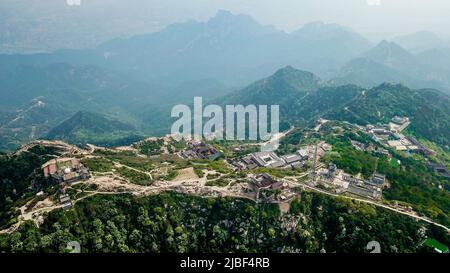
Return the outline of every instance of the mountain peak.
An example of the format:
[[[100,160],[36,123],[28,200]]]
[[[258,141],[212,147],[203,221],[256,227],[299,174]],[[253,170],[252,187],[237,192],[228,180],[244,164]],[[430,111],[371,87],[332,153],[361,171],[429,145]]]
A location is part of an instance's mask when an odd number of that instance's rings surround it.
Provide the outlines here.
[[[118,130],[134,130],[134,127],[132,125],[126,124],[117,120],[107,118],[103,115],[98,113],[82,110],[77,112],[72,116],[53,129],[49,134],[49,138],[53,138],[53,135],[58,135],[63,132],[65,133],[70,132],[81,129],[88,129],[98,133],[111,132]]]
[[[382,40],[382,41],[378,43],[376,47],[388,47],[392,44],[390,42],[386,40]]]
[[[296,81],[300,79],[304,80],[307,79],[316,82],[320,81],[320,80],[317,76],[310,72],[297,69],[289,65],[279,69],[273,74],[271,78],[287,80],[287,81],[294,80]]]
[[[373,48],[364,54],[365,56],[373,60],[377,61],[381,61],[389,59],[405,60],[411,61],[413,58],[412,54],[394,42],[386,41],[388,40],[383,40],[377,45]]]
[[[135,127],[117,120],[109,118],[99,113],[91,112],[81,110],[55,127],[47,134],[47,139],[56,139],[65,141],[76,144],[83,145],[92,140],[94,144],[99,144],[106,143],[109,141],[118,141],[124,139],[134,134],[135,130]]]
[[[216,18],[227,18],[235,16],[231,13],[231,12],[227,10],[219,9],[216,14],[215,17]]]
[[[322,21],[315,21],[307,23],[304,26],[304,28],[317,28],[325,26],[325,23]]]
[[[254,21],[252,17],[246,15],[238,14],[233,14],[232,12],[225,10],[218,10],[215,16],[209,19],[208,24],[224,24],[236,21],[241,22],[247,21],[250,22],[256,23],[256,21]]]
[[[311,91],[317,89],[321,83],[321,79],[314,74],[310,72],[297,69],[289,65],[278,70],[271,76],[267,80],[272,82],[277,86],[282,84],[288,85],[292,87],[297,90],[306,91]]]
[[[376,48],[387,48],[401,50],[407,52],[406,50],[401,47],[401,46],[396,43],[392,41],[384,40],[383,40],[374,47]]]
[[[207,25],[215,30],[224,31],[234,30],[239,33],[251,34],[260,33],[265,33],[273,31],[271,27],[263,26],[260,24],[250,16],[241,14],[234,14],[229,11],[225,10],[218,10],[215,16],[210,19],[207,23]]]
[[[362,52],[366,50],[372,46],[372,43],[364,37],[356,32],[350,28],[338,24],[326,23],[321,21],[317,21],[306,24],[302,27],[292,33],[293,36],[301,39],[305,39],[311,41],[318,41],[326,43],[339,41],[343,44],[345,48],[352,48],[353,52],[357,51]]]
[[[376,86],[371,89],[377,90],[396,89],[406,90],[410,90],[408,87],[401,83],[395,82],[387,82],[389,81],[382,83],[377,86]]]
[[[428,31],[421,31],[410,34],[396,37],[392,40],[404,48],[411,51],[415,53],[437,48],[442,48],[446,46],[446,43],[439,36],[432,32]]]
[[[258,104],[260,105],[279,104],[284,101],[288,101],[293,98],[297,97],[300,94],[304,94],[315,91],[321,87],[322,87],[322,80],[313,74],[313,73],[296,69],[289,65],[278,70],[272,75],[256,82],[227,96],[224,100],[227,104]]]
[[[297,71],[301,71],[297,69],[296,69],[290,65],[288,65],[284,67],[277,70],[274,75],[278,75],[291,73],[295,73]]]

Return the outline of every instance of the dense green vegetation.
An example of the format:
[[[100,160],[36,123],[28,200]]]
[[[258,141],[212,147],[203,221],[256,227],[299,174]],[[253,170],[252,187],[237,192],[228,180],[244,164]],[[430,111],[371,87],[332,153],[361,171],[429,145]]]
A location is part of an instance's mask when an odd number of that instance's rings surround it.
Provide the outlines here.
[[[290,127],[289,125],[303,126],[309,122],[323,115],[333,109],[342,107],[360,93],[362,89],[353,85],[349,85],[337,87],[327,87],[325,83],[309,72],[298,70],[288,66],[279,70],[271,76],[255,83],[243,89],[228,95],[220,101],[221,104],[266,105],[280,105],[280,130],[286,130]]]
[[[224,174],[231,172],[227,165],[225,161],[218,159],[220,160],[211,161],[207,163],[207,169],[216,171],[216,172]]]
[[[289,214],[281,215],[277,205],[257,205],[250,201],[228,198],[210,198],[206,199],[171,193],[163,193],[149,198],[137,198],[126,195],[110,196],[94,196],[80,202],[70,211],[57,210],[49,213],[43,225],[38,229],[30,222],[9,236],[0,236],[0,251],[13,252],[64,252],[68,241],[79,241],[84,253],[101,252],[293,252],[366,252],[366,246],[369,241],[375,240],[380,242],[383,252],[411,252],[420,251],[420,245],[424,238],[418,231],[423,224],[415,222],[409,218],[367,205],[355,203],[348,200],[332,199],[319,194],[302,193],[300,199],[294,201]],[[448,237],[430,227],[427,233],[448,245]],[[292,230],[283,228],[288,221],[295,224]]]
[[[230,183],[230,181],[226,179],[222,178],[218,178],[220,179],[216,179],[208,181],[204,184],[207,186],[212,186],[225,187],[229,185]]]
[[[113,170],[114,164],[109,160],[102,158],[85,158],[81,161],[90,171],[95,172],[109,172]]]
[[[114,162],[134,168],[139,170],[148,172],[153,169],[155,164],[155,160],[151,159],[144,158],[137,156],[134,152],[123,151],[119,152],[106,150],[104,151],[95,151],[96,155],[103,157],[103,160],[100,160],[100,162],[105,161],[110,161],[110,165]]]
[[[144,186],[148,185],[152,183],[151,177],[147,174],[142,172],[139,172],[129,168],[125,167],[122,167],[115,170],[121,176],[129,180],[131,183]]]
[[[252,145],[250,144],[258,142],[254,140],[227,140],[215,140],[208,143],[212,145],[218,150],[222,152],[224,157],[229,159],[230,158],[234,158],[243,156],[251,153],[260,151],[260,146],[256,145]],[[244,145],[248,143],[249,145]]]
[[[390,182],[391,186],[388,190],[384,191],[384,198],[391,200],[397,200],[407,202],[411,204],[415,210],[432,218],[447,226],[450,226],[450,193],[446,190],[439,190],[438,185],[448,185],[449,182],[438,176],[431,170],[427,167],[425,162],[415,160],[410,157],[399,156],[402,165],[394,165],[385,158],[380,159],[378,163],[378,171],[386,174],[387,178]]]
[[[139,120],[135,115],[140,106],[152,104],[157,95],[148,100],[148,90],[152,89],[151,84],[139,83],[125,75],[97,67],[87,66],[76,66],[66,63],[61,63],[41,66],[33,64],[22,66],[14,62],[8,65],[2,65],[2,73],[0,73],[1,114],[0,123],[0,149],[14,150],[17,146],[30,140],[30,133],[36,138],[52,137],[71,141],[77,144],[86,142],[105,145],[122,145],[138,140],[139,130],[131,129],[129,125],[123,127],[123,123],[135,125],[139,125]],[[116,122],[104,119],[103,115],[112,117],[123,121],[120,125]],[[102,114],[94,117],[86,111]],[[83,116],[92,116],[85,119],[78,112],[83,111]],[[19,112],[22,118],[16,119]],[[136,101],[136,97],[142,98]]]
[[[150,156],[157,155],[161,153],[162,152],[162,148],[164,144],[164,140],[160,139],[156,139],[158,140],[147,140],[134,145],[139,151],[142,154]]]
[[[164,180],[169,181],[171,181],[175,179],[178,175],[178,171],[176,170],[170,170],[166,176],[165,175]]]
[[[89,143],[101,146],[125,146],[140,140],[142,137],[136,134],[136,129],[130,125],[117,120],[107,118],[101,114],[83,111],[79,111],[71,117],[52,129],[48,134],[46,138],[66,141],[66,142],[82,146]]]
[[[450,134],[450,99],[447,95],[435,90],[413,90],[401,85],[384,84],[366,91],[364,95],[357,96],[353,100],[346,104],[347,110],[338,108],[326,114],[326,117],[339,120],[346,120],[353,123],[364,124],[370,123],[375,124],[379,122],[383,123],[387,123],[395,116],[403,116],[410,117],[411,123],[408,129],[417,136],[425,138],[444,146],[450,145],[450,141],[448,137]]]
[[[333,146],[333,151],[326,154],[323,159],[326,163],[332,162],[336,164],[338,168],[343,169],[345,172],[356,175],[357,174],[362,174],[364,178],[370,178],[376,170],[377,162],[378,158],[369,153],[364,151],[358,150],[351,146],[349,137],[343,136],[341,137],[329,138],[327,142]]]
[[[194,165],[193,168],[194,171],[199,178],[200,178],[204,177],[205,173],[203,170],[203,169],[202,165]]]
[[[411,134],[433,141],[442,146],[448,145],[450,111],[450,99],[447,95],[436,90],[413,90],[401,85],[385,84],[366,90],[355,85],[330,86],[309,72],[297,70],[291,67],[285,67],[269,77],[256,82],[241,90],[215,100],[219,105],[231,104],[280,105],[280,129],[285,130],[291,125],[304,126],[320,117],[339,120],[344,120],[360,124],[386,122],[396,115],[410,117],[412,122],[410,126]],[[45,107],[31,107],[30,115],[23,120],[23,124],[17,124],[11,128],[0,128],[0,147],[13,147],[29,138],[32,123],[37,128],[36,135],[44,136],[49,132],[48,137],[61,139],[81,145],[87,142],[105,146],[117,146],[129,144],[141,138],[139,131],[134,128],[147,127],[143,132],[167,133],[171,122],[169,107],[165,105],[154,105],[145,113],[130,112],[126,109],[143,109],[135,106],[144,103],[124,97],[125,93],[117,90],[124,83],[112,82],[109,87],[115,91],[114,95],[108,94],[107,99],[103,99],[106,86],[98,86],[96,81],[90,78],[87,84],[96,94],[94,103],[87,101],[84,110],[70,102],[89,99],[78,92],[85,86],[76,86],[77,90],[69,93],[61,92],[54,98],[52,92],[48,93],[44,99]],[[66,77],[71,71],[75,71],[75,77],[81,77],[86,70],[101,78],[111,76],[103,71],[75,68],[68,66],[60,66],[61,77]],[[45,74],[42,90],[47,85],[51,86],[50,90],[61,88],[54,79]],[[12,101],[24,101],[19,97],[28,96],[23,89],[21,92],[5,95]],[[158,144],[143,148],[143,154],[154,155],[158,150]],[[14,114],[6,111],[3,115],[6,122],[15,118]],[[125,122],[121,122],[105,117],[112,115],[107,110],[117,113],[114,117]],[[139,94],[141,86],[131,86],[132,92]],[[22,73],[38,73],[34,67]],[[178,150],[175,146],[168,147],[169,153]],[[38,102],[28,102],[23,108],[29,107]],[[61,101],[69,102],[70,107],[66,107]],[[96,114],[85,111],[86,109],[100,113]],[[56,66],[43,69],[54,70]],[[112,105],[117,105],[115,109]]]
[[[10,235],[0,236],[0,251],[15,252],[63,252],[68,241],[76,240],[82,243],[83,252],[288,252],[364,252],[367,241],[379,240],[386,252],[423,251],[421,244],[425,238],[417,233],[422,224],[400,215],[366,205],[304,192],[292,204],[290,214],[281,215],[276,205],[256,205],[252,202],[236,199],[206,199],[170,193],[139,199],[129,196],[94,196],[81,201],[71,211],[55,210],[48,214],[44,223],[38,230],[30,221]],[[403,201],[412,204],[414,209],[448,225],[449,221],[448,192],[437,190],[437,185],[444,182],[428,170],[424,162],[408,155],[394,154],[396,158],[391,162],[382,157],[378,159],[377,170],[386,174],[392,187],[384,191],[385,199]],[[39,178],[40,171],[34,172],[50,157],[42,156],[54,152],[45,148],[36,147],[30,152],[15,156],[0,155],[2,176],[2,224],[4,228],[13,223],[15,214],[12,209],[33,197],[35,192],[42,189],[50,193],[52,188]],[[170,155],[148,158],[137,157],[133,152],[115,152],[104,150],[95,153],[103,158],[87,158],[81,161],[93,171],[111,171],[113,161],[129,166],[159,166],[167,161],[174,165],[169,174],[176,175],[176,169],[192,165],[197,172],[207,169],[220,171],[226,175],[221,178],[210,180],[206,185],[223,187],[230,183],[229,178],[238,179],[239,174],[230,173],[224,161],[188,163]],[[374,170],[372,164],[377,157],[373,154],[355,150],[350,143],[350,139],[366,143],[371,141],[363,134],[346,132],[342,135],[329,134],[331,128],[323,127],[326,134],[325,140],[333,145],[334,152],[340,156],[329,155],[329,159],[348,171],[368,173]],[[124,167],[115,169],[118,174],[141,186],[152,182],[146,174]],[[431,237],[449,245],[448,235],[430,226],[427,232]],[[86,195],[92,189],[77,185],[69,194],[78,198]],[[291,231],[282,228],[287,221],[294,221],[298,227]],[[273,174],[279,176],[299,174],[286,169],[286,173]],[[15,195],[8,179],[12,180],[19,195]],[[391,164],[399,159],[401,164]]]
[[[21,202],[23,202],[33,196],[37,191],[49,189],[52,185],[45,180],[40,170],[41,165],[53,158],[47,155],[47,154],[55,151],[42,147],[33,147],[29,152],[25,152],[18,155],[10,155],[0,154],[0,228],[4,228],[15,221],[16,212],[15,207]]]
[[[366,178],[370,178],[374,172],[385,174],[390,186],[383,190],[383,197],[387,200],[395,200],[408,203],[418,212],[432,218],[445,225],[450,225],[450,206],[449,181],[434,173],[432,169],[427,166],[428,162],[421,155],[390,151],[393,156],[392,161],[384,156],[377,155],[374,151],[364,151],[358,150],[351,145],[351,139],[369,146],[376,147],[372,139],[361,131],[353,129],[347,125],[330,122],[321,127],[320,132],[311,132],[305,129],[295,131],[281,142],[280,150],[295,151],[302,145],[313,143],[323,140],[332,145],[333,149],[321,158],[324,163],[333,162],[341,169],[348,173],[356,175],[360,174]],[[341,128],[340,133],[332,133],[337,127]],[[439,189],[441,185],[443,190]]]
[[[168,152],[172,154],[178,152],[179,152],[186,148],[186,141],[183,139],[179,140],[179,141],[175,139],[171,138],[170,139],[168,147],[167,145]]]
[[[207,176],[207,180],[211,180],[219,177],[221,175],[218,173],[209,173]]]
[[[288,176],[294,176],[298,175],[302,173],[301,169],[295,169],[297,170],[289,169],[269,168],[264,167],[260,167],[250,171],[252,173],[259,174],[266,173],[276,177],[282,178]]]
[[[222,100],[222,104],[253,104],[258,105],[265,104],[269,105],[280,104],[280,121],[291,125],[302,126],[315,122],[318,118],[323,117],[334,120],[346,121],[363,125],[368,124],[387,123],[395,116],[405,116],[411,119],[410,131],[418,137],[425,138],[443,146],[450,145],[448,138],[450,134],[450,96],[436,90],[414,90],[399,84],[382,84],[367,90],[355,85],[327,86],[307,72],[296,70],[289,66],[278,71],[273,75],[263,80],[257,82],[244,89],[231,94]]]

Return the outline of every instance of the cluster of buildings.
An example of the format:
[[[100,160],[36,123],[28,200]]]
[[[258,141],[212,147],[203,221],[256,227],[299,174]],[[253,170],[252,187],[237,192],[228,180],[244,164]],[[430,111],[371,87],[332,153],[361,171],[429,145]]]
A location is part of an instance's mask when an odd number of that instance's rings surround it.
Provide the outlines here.
[[[283,182],[277,180],[268,174],[262,173],[264,174],[255,175],[257,176],[251,178],[252,184],[255,190],[267,189],[271,189],[275,190],[280,189],[286,186]]]
[[[337,193],[345,193],[345,192],[356,195],[366,198],[375,199],[380,199],[382,196],[382,190],[386,183],[386,177],[382,174],[376,173],[369,179],[361,179],[348,174],[343,171],[338,169],[334,163],[330,163],[327,169],[323,168],[319,170],[320,181],[328,185],[335,187]]]
[[[396,140],[388,140],[387,143],[389,147],[393,148],[398,151],[415,151],[419,150],[419,147],[415,145],[407,138],[400,135],[395,135]]]
[[[187,143],[187,148],[183,151],[180,154],[181,157],[188,159],[201,159],[214,160],[222,156],[223,154],[214,147],[211,145],[206,143],[200,142],[196,142],[192,141]]]
[[[309,159],[309,152],[306,150],[301,150],[297,152],[299,153],[288,155],[283,156],[279,156],[274,152],[259,152],[250,154],[242,158],[233,164],[240,170],[250,170],[255,169],[259,167],[276,168],[283,168],[288,167],[295,168],[299,168],[303,166],[305,161]]]
[[[71,199],[69,195],[67,194],[61,194],[59,198],[60,202],[62,205],[63,209],[68,209],[72,208],[73,204]]]
[[[87,168],[82,165],[78,159],[74,158],[59,158],[51,160],[44,164],[41,168],[46,179],[52,179],[59,183],[71,183],[79,181],[86,180],[90,178],[90,174]]]
[[[368,180],[364,180],[355,178],[349,175],[344,175],[343,180],[349,182],[348,186],[349,187],[345,189],[345,193],[346,192],[363,197],[367,198],[376,199],[381,199],[382,195],[382,189],[384,185],[385,178],[384,175],[379,174],[375,174],[372,178]],[[384,181],[381,184],[380,181]]]
[[[49,161],[41,167],[45,178],[52,180],[60,184],[61,188],[60,190],[61,194],[59,197],[59,200],[61,204],[63,209],[68,209],[72,208],[73,204],[71,199],[69,195],[65,193],[64,187],[68,184],[80,181],[88,180],[91,176],[87,168],[82,165],[78,159],[74,158],[58,158]]]
[[[387,143],[387,146],[392,148],[398,151],[410,151],[420,153],[426,156],[430,156],[434,153],[433,151],[425,147],[418,141],[415,138],[411,137],[407,137],[400,133],[397,133],[392,135],[394,139],[388,140],[385,142],[385,146]]]
[[[331,145],[324,142],[320,142],[317,146],[314,145],[303,147],[294,154],[279,156],[274,152],[259,152],[250,154],[244,157],[233,163],[234,166],[239,170],[250,170],[255,169],[260,167],[273,168],[290,168],[295,169],[303,167],[306,161],[313,159],[315,154],[319,157],[325,153],[326,151],[330,151],[332,149]]]
[[[392,118],[391,121],[388,126],[389,126],[389,129],[394,132],[400,132],[404,130],[410,123],[410,121],[408,117],[402,117],[396,116]]]
[[[253,189],[257,195],[257,200],[262,199],[266,201],[273,202],[288,202],[295,197],[295,193],[290,190],[288,183],[276,179],[269,174],[263,173],[264,174],[259,174],[251,178],[251,185]],[[277,194],[273,194],[275,190],[280,192]]]
[[[418,141],[412,137],[407,137],[401,133],[410,123],[409,118],[405,117],[401,117],[395,116],[392,120],[387,126],[377,127],[371,125],[367,125],[366,129],[371,135],[374,140],[386,147],[392,148],[398,151],[411,151],[421,153],[427,156],[431,155],[433,151],[425,147]]]

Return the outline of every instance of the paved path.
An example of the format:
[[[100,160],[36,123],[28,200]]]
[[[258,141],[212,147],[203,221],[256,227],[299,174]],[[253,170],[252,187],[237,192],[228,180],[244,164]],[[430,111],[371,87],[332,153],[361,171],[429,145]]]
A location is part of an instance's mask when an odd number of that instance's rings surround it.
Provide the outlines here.
[[[178,191],[179,187],[186,187],[182,192],[189,194],[195,188],[193,187],[183,185],[184,182],[192,182],[199,181],[199,189],[192,194],[199,196],[209,196],[213,193],[220,194],[223,196],[248,199],[256,202],[255,198],[234,192],[227,187],[204,187],[201,182],[202,179],[198,179],[194,181],[171,181],[163,182],[159,185],[143,186],[138,189],[134,188],[126,191],[119,192],[111,191],[112,192],[104,191],[84,191],[87,195],[73,201],[73,205],[82,200],[97,194],[109,195],[128,194],[143,194],[147,195],[152,194],[157,194],[164,191]],[[344,198],[373,205],[379,207],[422,221],[435,225],[444,229],[450,234],[450,229],[443,225],[433,221],[425,217],[419,216],[410,212],[406,212],[390,206],[374,201],[331,193],[306,184],[297,182],[290,179],[285,178],[280,180],[282,180],[295,187],[301,187],[330,196]],[[12,233],[18,228],[23,221],[23,217],[20,217],[19,222],[13,226],[5,230],[0,231],[0,233]],[[30,213],[45,212],[49,212],[55,209],[62,208],[62,205],[47,207],[30,212]],[[201,191],[204,189],[208,189],[210,191]],[[303,176],[309,175],[306,172]]]
[[[352,197],[341,195],[335,194],[319,189],[315,187],[285,179],[286,182],[299,186],[304,187],[317,192],[331,196],[335,197],[339,197],[353,200],[369,204],[386,209],[417,219],[434,225],[440,227],[444,229],[449,233],[450,233],[450,228],[447,227],[443,225],[433,221],[425,217],[419,216],[414,213],[408,212],[403,211],[393,207],[379,203],[374,201]]]

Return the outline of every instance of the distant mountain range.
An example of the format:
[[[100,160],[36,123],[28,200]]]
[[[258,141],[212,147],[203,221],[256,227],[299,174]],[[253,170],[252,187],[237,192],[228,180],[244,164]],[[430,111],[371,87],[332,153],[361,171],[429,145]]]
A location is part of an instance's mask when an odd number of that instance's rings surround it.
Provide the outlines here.
[[[447,65],[450,60],[450,48],[434,49],[424,51],[418,54],[413,54],[404,49],[394,42],[383,41],[375,47],[356,58],[351,60],[338,71],[331,81],[337,85],[352,83],[358,84],[367,87],[372,87],[385,82],[402,83],[415,88],[435,88],[450,93],[450,67]]]
[[[166,131],[167,127],[158,125],[159,121],[150,123],[144,122],[146,118],[154,117],[158,109],[164,109],[163,115],[170,118],[170,108],[176,103],[190,102],[193,96],[202,96],[206,98],[215,97],[217,93],[221,94],[226,93],[226,87],[213,80],[207,80],[195,82],[189,82],[179,85],[169,83],[163,84],[140,81],[120,73],[96,66],[76,66],[65,63],[56,63],[43,66],[33,65],[1,66],[0,81],[0,95],[2,99],[0,103],[0,149],[13,149],[21,143],[45,136],[55,126],[80,111],[96,112],[119,120],[131,124],[146,134],[160,134]]]
[[[206,101],[222,105],[231,104],[280,105],[282,126],[304,126],[320,117],[353,122],[363,125],[369,123],[387,122],[396,115],[410,117],[412,121],[411,127],[414,133],[442,145],[449,145],[448,136],[450,132],[450,97],[439,91],[431,89],[414,90],[399,84],[384,84],[368,89],[354,85],[335,86],[311,73],[288,66],[277,71],[271,76],[258,81],[242,89],[232,92],[225,96]],[[131,142],[146,134],[153,134],[157,128],[162,134],[167,133],[172,121],[170,117],[170,105],[150,106],[149,110],[137,107],[146,103],[137,99],[133,101],[133,96],[140,93],[140,89],[131,89],[122,97],[106,97],[121,89],[114,89],[115,85],[109,85],[105,92],[102,85],[98,86],[93,84],[99,82],[100,77],[90,83],[85,76],[86,81],[83,83],[93,90],[90,97],[80,99],[83,89],[79,86],[71,86],[79,89],[64,90],[50,89],[54,94],[50,93],[40,98],[35,98],[27,107],[15,112],[6,112],[1,121],[2,135],[1,143],[3,148],[10,149],[33,138],[43,137],[53,139],[62,139],[71,143],[80,144],[91,143],[107,146]],[[76,106],[81,100],[85,107],[75,112]],[[75,69],[71,75],[85,75]]]
[[[425,138],[442,145],[450,145],[448,137],[450,133],[450,97],[438,90],[428,89],[415,90],[400,84],[385,83],[375,87],[367,89],[354,85],[333,86],[308,72],[297,70],[291,67],[285,67],[266,79],[261,80],[239,91],[233,93],[222,99],[217,99],[224,104],[253,104],[257,105],[280,104],[280,119],[290,125],[305,125],[321,117],[338,120],[347,121],[363,125],[369,124],[387,123],[395,116],[409,116],[412,122],[410,127],[411,131],[418,136]]]
[[[89,66],[77,67],[67,64],[52,64],[44,67],[22,65],[5,70],[1,75],[0,95],[4,98],[0,103],[1,108],[4,114],[0,120],[0,147],[8,149],[26,141],[45,136],[49,130],[71,116],[78,111],[85,110],[102,113],[135,124],[139,124],[133,115],[139,111],[140,107],[144,107],[151,102],[151,91],[157,93],[158,87],[147,83],[137,82],[113,72],[109,72],[101,68]]]
[[[392,41],[409,51],[414,53],[418,53],[429,50],[436,49],[445,48],[450,46],[450,41],[443,39],[434,33],[427,31],[421,31],[410,34],[396,37]]]
[[[63,50],[48,54],[20,55],[6,55],[0,56],[2,63],[11,65],[28,64],[40,65],[57,62],[65,62],[76,64],[100,66],[121,71],[138,78],[147,80],[179,82],[194,81],[213,78],[229,86],[241,86],[268,75],[280,67],[287,65],[293,65],[320,75],[336,69],[350,59],[369,49],[373,45],[368,40],[350,29],[337,25],[318,22],[309,24],[294,32],[289,34],[269,26],[263,26],[247,15],[234,15],[227,11],[219,11],[216,16],[205,22],[192,21],[170,25],[162,31],[146,35],[141,35],[126,39],[116,39],[92,49],[82,50]]]
[[[367,86],[375,86],[387,81],[398,82],[417,88],[437,88],[450,92],[450,77],[448,63],[450,52],[450,44],[429,32],[421,32],[394,38],[392,42],[383,41],[376,46],[356,32],[340,25],[317,22],[307,24],[298,30],[291,33],[280,31],[270,26],[263,26],[247,15],[234,15],[227,11],[219,11],[216,16],[205,22],[190,21],[171,25],[159,32],[106,42],[92,49],[78,50],[61,50],[47,54],[15,55],[0,55],[2,66],[12,67],[20,64],[44,66],[53,63],[66,62],[75,65],[87,65],[101,67],[116,71],[142,81],[157,83],[182,85],[187,82],[212,81],[227,88],[245,85],[269,75],[278,68],[290,65],[312,72],[328,80],[334,80],[337,84],[356,83]]]
[[[261,104],[280,104],[284,123],[304,124],[313,118],[333,112],[352,101],[366,89],[374,90],[387,81],[396,90],[399,82],[414,89],[437,89],[450,93],[450,49],[435,39],[422,43],[420,37],[430,37],[429,33],[416,34],[410,37],[399,37],[394,40],[414,51],[408,51],[395,42],[383,41],[377,45],[372,44],[359,34],[347,28],[335,24],[311,23],[292,33],[286,33],[258,23],[249,16],[232,14],[226,11],[219,11],[216,16],[205,22],[191,21],[172,25],[159,32],[125,39],[116,39],[92,49],[80,50],[62,50],[46,54],[10,55],[0,55],[0,149],[13,149],[21,143],[47,135],[54,128],[71,117],[84,124],[85,120],[76,115],[79,111],[88,111],[128,124],[136,128],[131,134],[159,135],[167,133],[171,123],[170,110],[172,106],[180,103],[189,104],[194,96],[203,96],[207,102],[248,104],[257,102]],[[423,91],[405,91],[405,97],[395,96],[396,100],[413,100],[407,94]],[[50,136],[66,138],[79,128]],[[417,114],[411,110],[398,109],[399,113]],[[434,140],[445,143],[438,132]],[[446,114],[438,114],[444,126]],[[414,48],[420,48],[425,51],[416,52]],[[285,67],[271,76],[279,67]],[[425,135],[431,133],[419,130]],[[439,113],[447,113],[440,108]],[[415,106],[418,101],[411,101]],[[417,107],[425,109],[423,105]]]

